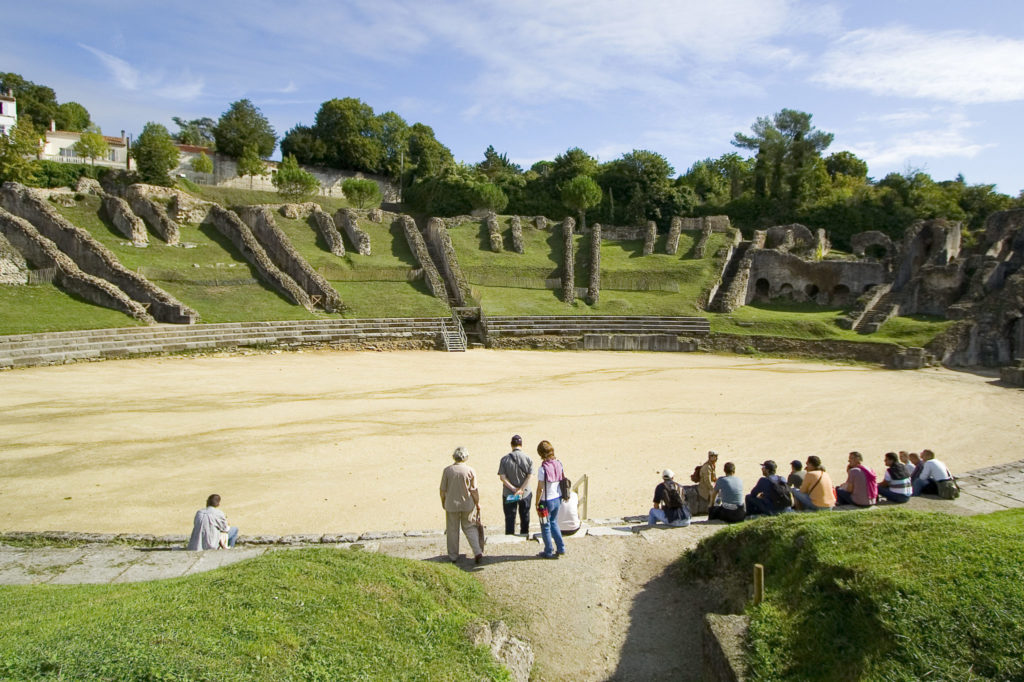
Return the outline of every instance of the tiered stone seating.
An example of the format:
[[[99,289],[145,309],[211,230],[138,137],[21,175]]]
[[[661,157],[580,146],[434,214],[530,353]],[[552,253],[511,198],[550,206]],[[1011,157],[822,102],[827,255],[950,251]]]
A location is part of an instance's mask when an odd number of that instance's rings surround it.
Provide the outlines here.
[[[587,334],[611,334],[692,336],[707,335],[710,331],[708,319],[700,317],[610,316],[557,316],[497,317],[486,318],[488,336],[537,336],[541,335],[580,336]]]
[[[64,363],[79,360],[226,347],[268,345],[284,346],[344,342],[367,342],[393,340],[436,340],[442,332],[441,318],[408,318],[374,319],[370,318],[274,322],[254,322],[190,325],[168,325],[0,336],[0,368]]]

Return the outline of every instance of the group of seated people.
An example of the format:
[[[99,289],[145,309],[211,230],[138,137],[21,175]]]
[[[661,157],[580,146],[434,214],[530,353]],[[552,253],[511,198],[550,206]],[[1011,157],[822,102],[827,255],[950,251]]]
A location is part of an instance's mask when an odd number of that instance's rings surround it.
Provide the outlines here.
[[[745,495],[742,482],[735,472],[735,463],[727,462],[723,465],[724,476],[718,477],[715,470],[719,454],[711,451],[706,462],[694,472],[696,498],[700,507],[707,509],[708,519],[735,523],[754,515],[772,515],[784,512],[830,510],[838,504],[869,508],[882,498],[892,503],[905,503],[913,496],[928,494],[943,494],[948,487],[958,489],[954,478],[944,463],[936,459],[933,451],[925,449],[921,453],[891,452],[884,455],[885,470],[881,478],[864,461],[863,455],[857,451],[849,453],[845,481],[836,487],[818,456],[809,456],[805,463],[795,460],[791,462],[791,470],[786,479],[778,474],[776,464],[772,459],[761,463],[761,476],[750,492]],[[675,481],[673,471],[666,469],[662,475],[663,481],[655,488],[654,505],[649,514],[648,525],[660,523],[673,526],[689,525],[691,516],[684,487]]]

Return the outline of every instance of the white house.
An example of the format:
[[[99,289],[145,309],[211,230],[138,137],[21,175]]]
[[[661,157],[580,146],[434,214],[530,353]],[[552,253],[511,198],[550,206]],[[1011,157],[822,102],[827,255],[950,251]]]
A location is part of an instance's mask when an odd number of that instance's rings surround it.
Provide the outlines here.
[[[9,90],[6,94],[0,94],[0,135],[7,135],[9,130],[17,123],[17,113],[16,100],[13,95],[13,92]]]
[[[51,120],[50,129],[46,134],[46,140],[39,157],[41,159],[68,163],[91,164],[92,160],[77,155],[73,146],[80,140],[81,132],[55,130],[55,123]],[[106,157],[95,159],[95,164],[109,167],[130,168],[128,156],[128,141],[123,130],[120,137],[103,136],[109,147]]]

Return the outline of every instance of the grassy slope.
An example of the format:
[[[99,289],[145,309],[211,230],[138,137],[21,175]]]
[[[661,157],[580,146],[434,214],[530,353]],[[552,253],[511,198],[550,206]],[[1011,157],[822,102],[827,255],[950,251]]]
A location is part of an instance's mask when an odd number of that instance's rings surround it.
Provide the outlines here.
[[[752,621],[747,649],[754,680],[935,680],[1024,679],[1024,509],[971,518],[897,510],[881,512],[783,515],[729,528],[704,541],[682,561],[684,575],[706,577],[729,575],[747,583],[754,562],[765,565],[766,599],[761,606],[747,608]]]
[[[137,326],[141,323],[118,311],[94,305],[70,295],[50,284],[26,286],[0,286],[0,335],[100,328]]]
[[[468,621],[495,616],[477,581],[452,567],[335,549],[281,551],[207,573],[172,580],[116,585],[0,587],[4,617],[0,622],[0,679],[234,680],[286,680],[391,679],[420,680],[507,679],[507,673],[492,662],[485,648],[473,649],[462,634]]]

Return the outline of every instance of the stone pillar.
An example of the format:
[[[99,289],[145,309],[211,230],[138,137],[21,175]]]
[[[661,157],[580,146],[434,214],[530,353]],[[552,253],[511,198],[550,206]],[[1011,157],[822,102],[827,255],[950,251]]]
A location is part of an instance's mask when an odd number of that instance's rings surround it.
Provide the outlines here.
[[[564,250],[562,279],[563,299],[564,303],[573,304],[575,301],[574,242],[573,235],[575,224],[573,217],[568,217],[563,221]]]

